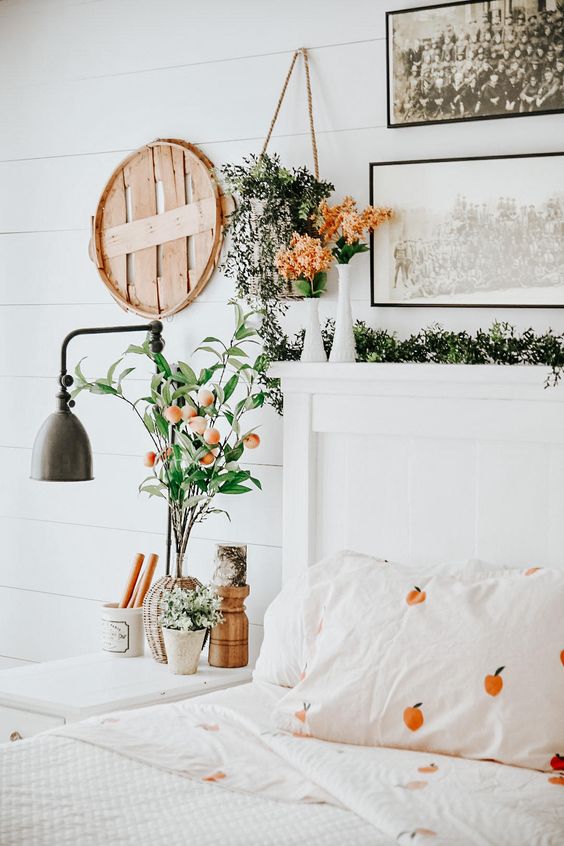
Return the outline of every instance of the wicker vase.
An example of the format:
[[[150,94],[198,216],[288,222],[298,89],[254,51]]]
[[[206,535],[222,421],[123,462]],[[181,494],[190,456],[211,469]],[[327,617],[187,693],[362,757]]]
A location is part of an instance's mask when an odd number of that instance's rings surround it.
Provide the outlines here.
[[[146,638],[153,658],[160,663],[167,663],[166,651],[162,629],[159,620],[161,613],[161,604],[163,591],[172,589],[177,586],[189,590],[193,589],[201,584],[196,578],[180,575],[176,576],[168,575],[157,580],[147,593],[143,605],[143,619]],[[183,560],[176,561],[176,572],[181,574],[183,570]]]

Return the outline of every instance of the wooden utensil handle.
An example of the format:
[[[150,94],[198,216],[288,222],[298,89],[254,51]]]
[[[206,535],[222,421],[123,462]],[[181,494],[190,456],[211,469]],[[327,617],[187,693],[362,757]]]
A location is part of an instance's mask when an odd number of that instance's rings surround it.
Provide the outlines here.
[[[140,553],[137,553],[134,559],[128,580],[118,607],[121,608],[127,608],[129,602],[134,594],[138,579],[144,559],[144,555]]]
[[[143,601],[151,585],[156,567],[159,559],[158,554],[151,554],[149,558],[136,594],[133,607],[138,608],[143,605]]]

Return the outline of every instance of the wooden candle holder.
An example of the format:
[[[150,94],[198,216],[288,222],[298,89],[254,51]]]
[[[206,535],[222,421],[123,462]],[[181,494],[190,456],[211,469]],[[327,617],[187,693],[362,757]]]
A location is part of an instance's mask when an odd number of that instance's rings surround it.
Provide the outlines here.
[[[240,587],[221,585],[216,587],[217,594],[221,597],[221,608],[224,618],[224,622],[214,627],[211,631],[208,662],[212,666],[226,668],[235,668],[247,666],[248,662],[248,635],[249,625],[244,603],[251,590],[248,584]]]

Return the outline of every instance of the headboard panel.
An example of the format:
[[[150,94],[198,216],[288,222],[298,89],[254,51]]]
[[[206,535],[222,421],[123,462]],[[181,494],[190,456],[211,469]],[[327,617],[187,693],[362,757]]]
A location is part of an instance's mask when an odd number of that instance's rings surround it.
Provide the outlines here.
[[[564,387],[544,388],[545,368],[447,365],[307,364],[277,363],[272,374],[281,378],[284,395],[284,506],[283,555],[284,579],[326,554],[346,547],[392,559],[415,563],[476,557],[507,565],[564,567]]]

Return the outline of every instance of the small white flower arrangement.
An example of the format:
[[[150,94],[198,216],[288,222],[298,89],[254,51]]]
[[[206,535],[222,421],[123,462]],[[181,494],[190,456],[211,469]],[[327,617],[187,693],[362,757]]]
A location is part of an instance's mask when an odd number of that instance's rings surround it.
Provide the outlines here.
[[[220,610],[221,599],[216,593],[212,585],[205,586],[201,585],[192,590],[188,590],[177,586],[170,590],[163,591],[161,606],[162,611],[159,621],[164,628],[187,632],[211,628],[216,625],[223,622],[223,616]]]

